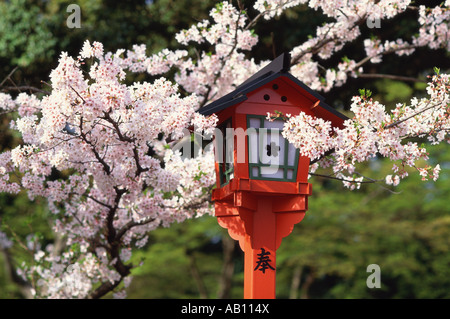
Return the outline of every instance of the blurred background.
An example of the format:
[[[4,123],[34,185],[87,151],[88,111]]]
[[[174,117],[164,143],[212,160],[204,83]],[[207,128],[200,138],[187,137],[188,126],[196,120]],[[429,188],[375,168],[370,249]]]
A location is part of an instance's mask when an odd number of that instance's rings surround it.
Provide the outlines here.
[[[277,298],[450,298],[450,148],[447,144],[429,148],[431,161],[442,166],[441,177],[437,182],[421,180],[417,173],[413,173],[393,190],[378,184],[368,184],[355,191],[346,190],[339,181],[314,177],[310,180],[313,190],[306,217],[282,243],[277,253]],[[41,80],[47,81],[51,70],[55,67],[61,50],[77,56],[85,40],[103,42],[106,51],[114,51],[120,48],[131,49],[133,44],[146,43],[149,55],[165,48],[181,48],[174,39],[174,33],[208,17],[209,11],[218,2],[209,0],[142,0],[136,1],[86,0],[74,1],[52,0],[11,0],[0,2],[0,71],[1,91],[16,94],[15,85],[45,88]],[[151,232],[148,244],[133,256],[134,264],[144,263],[133,271],[134,278],[128,290],[128,298],[243,298],[243,254],[239,247],[217,223],[214,217],[205,216]],[[371,89],[374,98],[392,109],[396,103],[407,103],[412,96],[425,96],[426,79],[436,65],[444,74],[450,70],[449,53],[443,50],[420,49],[408,57],[386,56],[381,64],[365,65],[366,72],[407,76],[417,80],[403,82],[390,79],[352,79],[343,86],[323,94],[326,102],[347,115],[351,97],[362,88]],[[16,243],[12,251],[13,260],[0,253],[0,298],[24,298],[8,270],[10,266],[33,260],[21,244],[31,236],[44,245],[56,242],[51,230],[52,218],[43,199],[29,200],[25,193],[14,197],[0,193],[0,230]],[[305,41],[326,19],[318,12],[300,6],[269,22],[263,21],[254,27],[260,43],[248,55],[259,61],[271,59]],[[381,23],[381,28],[361,28],[364,38],[375,36],[384,39],[408,38],[418,32],[417,12],[409,12]],[[2,114],[0,118],[0,152],[13,148],[21,142],[19,135],[7,129],[15,114]],[[390,173],[392,163],[377,159],[359,168],[362,174],[376,179]],[[345,47],[342,53],[328,61],[321,61],[323,66],[331,65],[346,55],[356,60],[364,57],[364,44],[355,42]],[[366,284],[369,264],[379,264],[381,272],[381,288],[369,289]],[[81,28],[67,28],[68,4],[78,4],[81,9]],[[128,82],[153,80],[148,74],[137,74],[127,78]],[[242,1],[250,16],[255,16],[251,1]],[[415,5],[425,4],[431,7],[442,1],[415,1]]]

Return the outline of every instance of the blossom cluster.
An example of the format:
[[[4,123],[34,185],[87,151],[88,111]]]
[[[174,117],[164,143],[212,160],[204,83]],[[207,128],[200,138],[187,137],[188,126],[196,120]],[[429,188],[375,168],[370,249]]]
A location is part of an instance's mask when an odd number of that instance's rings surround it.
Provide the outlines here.
[[[220,2],[210,12],[210,20],[204,20],[176,34],[175,38],[182,46],[195,45],[207,43],[211,46],[211,50],[199,52],[195,58],[190,57],[187,50],[171,50],[165,49],[158,53],[149,56],[145,53],[147,49],[144,44],[133,46],[132,50],[126,50],[121,49],[111,55],[124,69],[133,72],[147,72],[152,75],[162,75],[172,69],[176,69],[175,82],[187,92],[202,97],[202,105],[222,96],[247,79],[248,75],[257,71],[260,66],[251,59],[247,59],[244,52],[251,50],[258,41],[257,35],[247,28],[249,22],[247,15],[228,2]]]
[[[297,116],[293,116],[288,115],[288,120],[285,125],[282,133],[283,137],[287,138],[295,147],[299,149],[300,155],[308,157],[312,160],[318,159],[329,150],[333,148],[333,142],[332,135],[333,129],[330,121],[326,121],[320,118],[313,117],[302,112]]]
[[[268,0],[270,1],[262,0],[257,0],[253,7],[263,15],[264,19],[268,20],[276,16],[280,15],[287,9],[307,2],[307,0]]]
[[[291,73],[313,89],[326,92],[333,88],[345,84],[349,78],[355,77],[364,72],[364,63],[380,63],[385,54],[410,55],[419,47],[440,48],[448,48],[447,30],[450,19],[450,11],[448,2],[430,9],[423,6],[417,7],[419,32],[410,39],[381,40],[375,37],[362,39],[367,57],[359,61],[346,56],[333,67],[325,68],[320,62],[338,54],[345,45],[361,37],[361,27],[367,27],[367,21],[375,19],[384,20],[391,19],[411,8],[411,0],[381,1],[366,0],[362,1],[276,0],[257,0],[253,6],[264,19],[271,19],[282,14],[291,7],[302,5],[321,11],[332,21],[317,27],[315,34],[291,50],[292,62]],[[211,20],[203,20],[190,28],[179,32],[176,36],[177,41],[184,45],[209,43],[212,49],[208,51],[199,52],[195,59],[190,58],[185,50],[170,51],[166,49],[151,56],[145,56],[145,45],[135,46],[122,60],[125,66],[133,71],[146,71],[153,75],[162,74],[172,68],[177,68],[176,82],[188,92],[202,96],[203,104],[222,96],[244,81],[247,77],[265,65],[269,61],[261,61],[258,65],[251,59],[246,59],[243,51],[251,50],[258,41],[258,37],[248,27],[256,21],[249,21],[245,11],[240,11],[228,2],[218,4],[210,13]],[[125,51],[120,50],[114,56],[118,56]]]
[[[388,158],[396,163],[392,166],[394,174],[388,175],[385,180],[387,184],[398,185],[401,179],[408,176],[408,166],[416,169],[425,181],[429,178],[438,179],[440,168],[438,163],[434,168],[427,163],[423,168],[417,163],[428,160],[427,148],[410,139],[414,137],[426,138],[433,144],[444,142],[450,143],[448,132],[450,128],[450,83],[449,76],[445,74],[435,74],[427,86],[429,97],[420,99],[413,98],[410,105],[399,104],[389,113],[385,111],[385,106],[365,95],[353,97],[351,107],[354,117],[345,121],[343,129],[331,127],[331,122],[316,118],[302,113],[298,116],[289,117],[284,128],[283,135],[300,150],[301,154],[315,160],[323,158],[328,151],[332,151],[333,156],[320,164],[327,167],[332,166],[334,174],[342,177],[343,171],[350,175],[343,179],[346,186],[354,185],[354,181],[362,181],[361,177],[356,180],[349,181],[354,173],[357,163],[365,162],[379,155]]]
[[[448,31],[448,26],[450,19],[450,9],[448,1],[443,4],[430,9],[423,6],[418,7],[419,16],[418,20],[419,32],[410,39],[381,40],[375,37],[363,40],[367,57],[357,61],[349,57],[344,56],[341,61],[334,67],[326,69],[321,65],[318,58],[325,60],[338,53],[345,45],[360,37],[362,27],[367,25],[367,21],[390,19],[405,11],[410,9],[411,1],[406,0],[388,1],[321,1],[316,0],[308,2],[308,6],[317,10],[321,9],[325,15],[334,20],[321,26],[317,27],[315,36],[311,36],[308,40],[291,50],[291,54],[295,63],[292,68],[292,74],[300,78],[303,82],[315,90],[328,91],[332,88],[343,85],[349,77],[355,77],[364,72],[363,65],[368,62],[375,63],[381,62],[383,56],[389,54],[410,55],[419,47],[428,47],[432,49],[444,48],[449,50]],[[289,6],[294,2],[306,3],[308,1],[264,1],[263,7],[277,7],[280,14],[284,5]]]
[[[35,289],[40,297],[85,297],[92,292],[95,283],[120,282],[127,274],[126,262],[130,257],[131,247],[145,245],[149,231],[161,225],[168,226],[173,222],[182,221],[191,216],[193,211],[198,215],[211,212],[211,206],[198,198],[212,183],[214,176],[210,156],[184,162],[164,148],[160,159],[149,155],[165,138],[177,139],[183,136],[185,128],[200,125],[201,129],[210,130],[217,120],[214,116],[206,118],[195,112],[200,102],[195,94],[181,97],[177,85],[162,77],[152,82],[135,83],[129,86],[121,82],[126,78],[122,59],[103,53],[103,45],[86,41],[78,57],[74,58],[65,53],[61,54],[58,65],[50,74],[52,93],[40,99],[21,93],[15,100],[2,94],[3,108],[18,110],[19,117],[10,125],[22,134],[24,144],[0,155],[0,191],[14,193],[24,189],[30,198],[43,197],[48,199],[50,209],[58,218],[54,228],[57,233],[66,236],[67,245],[80,245],[96,252],[88,254],[84,250],[66,260],[54,259],[51,254],[39,252],[48,267],[36,266],[28,268],[26,273],[30,276],[37,274],[41,279]],[[108,247],[117,240],[122,246],[120,255],[112,249],[106,249],[100,254],[95,248]],[[53,170],[74,172],[69,175],[55,180],[50,177]],[[19,181],[9,179],[12,172],[19,177]],[[94,62],[89,66],[86,59],[94,58]]]

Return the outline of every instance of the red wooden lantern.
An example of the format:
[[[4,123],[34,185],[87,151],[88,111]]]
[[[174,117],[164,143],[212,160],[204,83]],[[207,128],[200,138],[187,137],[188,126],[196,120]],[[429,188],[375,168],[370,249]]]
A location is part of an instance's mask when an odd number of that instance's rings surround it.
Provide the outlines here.
[[[215,203],[215,214],[220,225],[225,228],[233,239],[238,240],[241,248],[245,253],[245,269],[244,298],[275,298],[276,252],[281,243],[282,238],[290,234],[295,224],[302,220],[308,207],[308,198],[312,193],[312,187],[307,181],[310,159],[299,155],[299,151],[280,135],[284,124],[282,120],[267,120],[267,113],[278,111],[284,114],[296,115],[301,112],[328,120],[336,127],[341,127],[346,117],[339,113],[323,102],[323,98],[287,72],[290,65],[290,55],[284,54],[277,58],[242,84],[234,91],[199,110],[200,114],[209,115],[215,113],[219,119],[218,127],[221,133],[215,135],[215,146],[217,186],[213,191],[212,198]]]

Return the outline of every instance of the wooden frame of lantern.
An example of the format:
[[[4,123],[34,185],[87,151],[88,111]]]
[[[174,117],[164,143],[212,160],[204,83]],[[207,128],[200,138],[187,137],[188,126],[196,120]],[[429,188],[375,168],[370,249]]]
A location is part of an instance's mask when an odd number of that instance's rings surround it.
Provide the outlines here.
[[[308,198],[312,193],[312,186],[307,182],[310,159],[299,155],[298,151],[284,139],[280,137],[282,122],[267,120],[267,114],[278,111],[284,114],[296,115],[301,112],[331,121],[334,127],[341,127],[346,117],[325,104],[322,97],[287,72],[289,68],[290,56],[284,53],[242,84],[234,91],[199,110],[201,114],[208,115],[215,113],[219,119],[218,128],[223,136],[215,139],[217,185],[212,194],[212,199],[215,203],[215,215],[220,225],[225,228],[233,239],[238,240],[241,248],[245,252],[244,298],[275,298],[276,252],[283,238],[291,233],[294,225],[302,220],[308,208]],[[277,163],[267,162],[277,158]],[[267,134],[272,134],[270,139]]]

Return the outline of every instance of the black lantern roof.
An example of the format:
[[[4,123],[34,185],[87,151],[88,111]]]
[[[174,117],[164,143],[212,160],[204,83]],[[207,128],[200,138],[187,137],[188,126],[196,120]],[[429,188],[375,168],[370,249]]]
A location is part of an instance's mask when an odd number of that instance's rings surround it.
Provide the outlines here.
[[[199,113],[205,115],[216,113],[241,102],[247,100],[247,94],[280,77],[285,77],[291,80],[295,84],[307,92],[318,100],[319,100],[318,106],[344,120],[348,119],[345,115],[341,114],[324,102],[324,98],[288,72],[290,68],[290,54],[284,53],[275,59],[240,85],[232,92],[203,107],[198,110]]]

